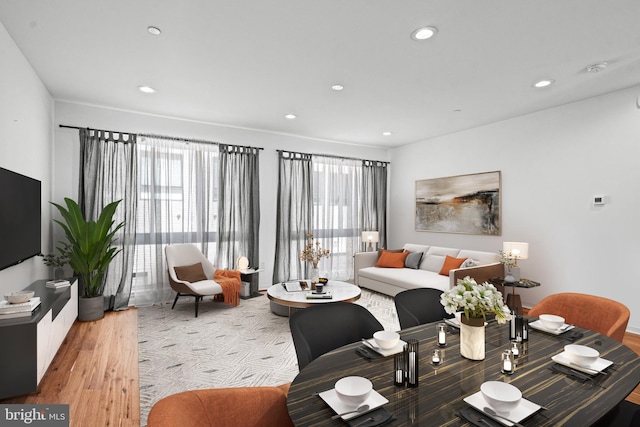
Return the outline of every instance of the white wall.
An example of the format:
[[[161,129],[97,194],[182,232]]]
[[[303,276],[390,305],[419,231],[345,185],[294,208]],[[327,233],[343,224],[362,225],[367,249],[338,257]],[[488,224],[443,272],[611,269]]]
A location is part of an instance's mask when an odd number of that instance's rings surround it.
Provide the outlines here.
[[[8,34],[4,26],[0,22],[0,88],[0,167],[40,180],[42,184],[42,252],[52,252],[50,231],[51,227],[51,210],[48,205],[52,186],[51,173],[53,165],[51,157],[53,140],[52,136],[53,102],[47,90]],[[41,257],[34,257],[20,264],[0,271],[0,295],[26,287],[36,280],[49,277],[50,271],[43,265]]]
[[[58,128],[59,124],[136,133],[148,133],[199,139],[237,145],[244,145],[265,148],[260,154],[260,198],[261,212],[260,235],[260,261],[265,270],[260,275],[260,288],[266,288],[272,284],[275,243],[276,215],[276,195],[278,168],[277,161],[277,150],[285,150],[336,155],[386,161],[388,157],[387,150],[308,139],[291,136],[215,125],[204,123],[127,112],[65,102],[55,102],[55,113],[56,179],[57,183],[54,193],[54,199],[60,201],[67,196],[77,197],[79,143],[77,130]]]
[[[495,251],[501,250],[503,241],[529,241],[529,259],[520,262],[522,276],[540,282],[540,288],[519,290],[524,306],[531,306],[547,295],[564,291],[594,294],[624,302],[631,310],[630,331],[640,333],[640,280],[634,268],[640,260],[640,166],[640,111],[635,105],[640,86],[603,96],[458,133],[397,148],[391,154],[390,247],[398,247],[407,242]],[[502,236],[495,237],[442,233],[416,232],[414,226],[414,186],[416,180],[498,170],[502,172]],[[599,207],[592,206],[593,195],[606,195],[607,204]]]

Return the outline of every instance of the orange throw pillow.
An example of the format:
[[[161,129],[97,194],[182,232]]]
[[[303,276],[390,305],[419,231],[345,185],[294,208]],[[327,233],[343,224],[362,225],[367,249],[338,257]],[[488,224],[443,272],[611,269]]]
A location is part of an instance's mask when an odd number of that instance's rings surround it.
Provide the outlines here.
[[[402,252],[400,253],[383,250],[379,257],[377,262],[375,266],[385,268],[404,268],[405,260],[409,253],[410,252]]]
[[[441,275],[448,276],[451,269],[458,269],[464,262],[468,258],[456,258],[446,255],[444,263],[439,273]]]
[[[198,281],[207,280],[207,278],[204,272],[203,267],[201,263],[197,263],[189,266],[178,266],[174,267],[174,270],[178,279],[184,281],[191,283],[198,282]]]

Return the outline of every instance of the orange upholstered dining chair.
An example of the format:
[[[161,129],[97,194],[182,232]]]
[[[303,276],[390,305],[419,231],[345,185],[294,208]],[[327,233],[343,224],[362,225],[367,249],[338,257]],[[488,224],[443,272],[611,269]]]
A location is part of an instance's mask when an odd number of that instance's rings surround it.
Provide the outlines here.
[[[528,311],[528,316],[536,317],[542,314],[554,314],[564,317],[566,323],[574,325],[601,333],[622,342],[630,316],[630,311],[625,305],[617,301],[598,296],[576,293],[558,293],[546,297]]]
[[[261,427],[289,427],[293,425],[288,413],[286,402],[287,393],[290,383],[279,386],[226,388],[193,390],[177,393],[164,398],[155,403],[149,414],[147,423],[148,427]]]

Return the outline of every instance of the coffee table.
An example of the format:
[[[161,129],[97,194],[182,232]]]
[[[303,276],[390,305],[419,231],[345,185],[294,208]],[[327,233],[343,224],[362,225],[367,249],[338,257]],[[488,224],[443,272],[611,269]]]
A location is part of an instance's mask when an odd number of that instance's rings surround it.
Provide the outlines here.
[[[293,310],[307,307],[318,304],[323,304],[335,302],[353,302],[359,299],[361,295],[361,289],[355,285],[340,281],[330,280],[324,287],[326,291],[330,291],[332,295],[332,299],[307,299],[307,294],[313,291],[308,290],[292,292],[287,292],[282,283],[273,284],[267,291],[267,295],[270,301],[271,309],[273,313],[281,316],[289,316]]]

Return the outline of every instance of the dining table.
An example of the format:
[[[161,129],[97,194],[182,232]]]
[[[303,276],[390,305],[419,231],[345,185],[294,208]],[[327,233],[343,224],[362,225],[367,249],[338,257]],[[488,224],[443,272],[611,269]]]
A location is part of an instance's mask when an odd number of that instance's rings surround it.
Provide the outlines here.
[[[369,349],[366,354],[361,351],[366,344],[360,342],[349,344],[318,357],[301,370],[291,384],[287,400],[289,414],[295,426],[335,426],[348,425],[344,419],[331,419],[335,412],[318,393],[331,390],[339,379],[349,376],[361,376],[370,380],[375,391],[388,400],[382,407],[391,414],[391,419],[383,425],[392,426],[473,426],[462,414],[472,412],[481,417],[486,416],[470,406],[464,399],[477,394],[485,381],[501,381],[511,384],[520,390],[523,398],[542,407],[521,421],[525,427],[542,426],[590,426],[609,413],[640,384],[640,357],[623,343],[597,332],[577,327],[557,334],[530,328],[527,341],[519,344],[520,353],[512,374],[508,375],[501,372],[501,353],[513,345],[508,324],[499,324],[494,320],[485,325],[485,358],[481,360],[469,360],[460,355],[460,330],[448,324],[445,347],[438,347],[436,323],[424,324],[399,331],[400,340],[418,340],[418,387],[394,386],[394,355],[383,357]],[[554,362],[551,357],[564,352],[564,346],[571,343],[588,346],[599,351],[600,357],[613,363],[599,373],[591,375]],[[347,421],[352,425],[369,425],[367,413]],[[439,349],[441,362],[435,366],[432,362],[433,349]],[[489,416],[476,425],[499,425]],[[530,322],[537,319],[526,318]]]

